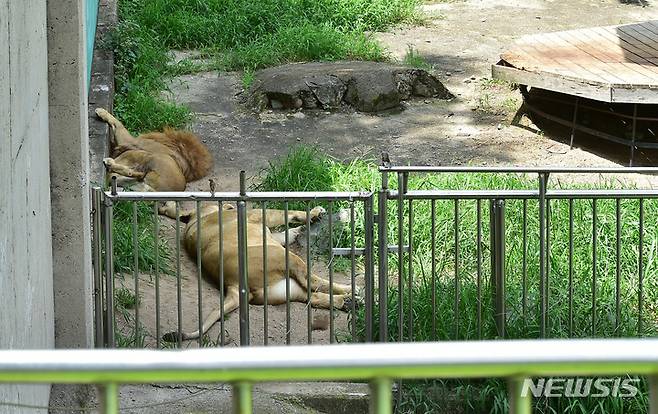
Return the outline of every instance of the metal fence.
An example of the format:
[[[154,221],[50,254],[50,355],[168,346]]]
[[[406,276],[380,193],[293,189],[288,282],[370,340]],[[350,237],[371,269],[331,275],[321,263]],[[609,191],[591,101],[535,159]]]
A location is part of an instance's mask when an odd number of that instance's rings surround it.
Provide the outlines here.
[[[156,253],[151,268],[155,291],[155,346],[163,347],[159,283],[163,281],[158,252],[160,233],[157,202],[172,202],[178,218],[182,202],[193,202],[193,210],[200,216],[203,203],[213,203],[221,212],[227,204],[236,204],[240,283],[238,308],[240,345],[247,345],[254,327],[249,318],[247,274],[250,267],[245,233],[253,224],[248,215],[266,215],[266,209],[276,203],[282,204],[287,228],[291,203],[302,202],[306,216],[317,203],[326,205],[325,232],[317,238],[325,243],[313,252],[309,241],[303,247],[307,284],[311,284],[312,262],[319,255],[331,282],[336,282],[334,268],[337,257],[347,258],[342,267],[353,292],[344,340],[371,342],[603,336],[653,336],[657,333],[656,306],[652,292],[657,285],[655,230],[658,218],[657,189],[620,189],[615,185],[574,189],[551,185],[549,176],[583,174],[615,177],[622,174],[656,174],[658,168],[537,168],[401,167],[384,164],[380,167],[381,187],[378,192],[274,193],[247,192],[241,179],[241,192],[138,193],[95,190],[93,194],[96,303],[97,344],[116,347],[115,277],[118,272],[134,280],[133,294],[140,296],[140,244],[137,203],[150,202]],[[122,203],[130,203],[132,270],[115,271],[113,208]],[[183,346],[181,263],[182,222],[177,218],[173,237],[177,312],[174,334],[177,347]],[[289,233],[284,231],[286,296],[285,344],[295,343],[290,332],[296,328],[291,320],[291,287]],[[198,249],[196,255],[198,331],[203,331],[203,266]],[[304,342],[311,343],[320,335],[313,330],[311,290],[307,290]],[[329,289],[328,343],[334,343],[340,330],[335,325],[335,296]],[[468,189],[469,176],[503,177],[498,181],[485,182],[485,189]],[[265,282],[262,343],[268,346],[268,288]],[[225,314],[221,311],[217,344],[225,344]],[[218,257],[222,257],[223,228],[220,220],[214,233],[219,238]],[[136,337],[140,328],[140,309],[136,305],[132,313]],[[223,263],[220,259],[217,288],[224,292]],[[363,302],[359,307],[354,292],[363,290]],[[268,257],[268,245],[263,235],[262,257]],[[453,174],[459,175],[452,184],[440,180]],[[217,294],[217,303],[224,309],[224,295]],[[266,235],[266,219],[256,222]],[[341,222],[343,236],[337,237],[336,223]],[[311,240],[310,226],[305,226],[305,239]],[[263,275],[267,275],[268,260],[262,262]],[[202,334],[197,339],[200,346],[207,345]],[[336,213],[340,210],[346,218],[338,221]]]
[[[397,281],[391,289],[390,256],[379,249],[379,286],[389,286],[388,290],[379,289],[379,341],[479,339],[496,337],[531,338],[594,336],[652,336],[656,334],[655,299],[648,305],[644,297],[656,287],[654,207],[658,189],[613,189],[619,183],[609,183],[606,189],[592,184],[583,189],[553,188],[549,185],[549,176],[583,174],[600,177],[634,174],[656,174],[657,168],[526,168],[470,167],[397,167],[385,165],[380,168],[382,179],[378,208],[379,244],[392,237],[398,247],[394,265]],[[450,189],[437,187],[427,176],[444,176],[457,173],[466,187],[472,174],[523,177],[510,187],[522,188]],[[443,218],[443,234],[439,230],[436,215],[441,203],[448,216]],[[420,228],[431,233],[422,243],[414,232]],[[422,188],[410,189],[410,179],[420,176]],[[431,321],[420,325],[417,320],[424,313],[431,313]],[[423,307],[414,305],[419,291],[425,294]],[[418,217],[416,210],[419,203],[425,203],[425,217]],[[431,222],[424,227],[414,225],[419,218]],[[444,238],[443,250],[436,245],[440,234]],[[394,230],[386,216],[395,214]],[[647,233],[651,236],[651,246],[644,246]],[[389,188],[390,179],[396,180],[396,189]],[[451,297],[452,306],[446,307],[446,295]],[[419,289],[419,284],[429,285],[430,289]],[[385,313],[392,310],[394,318]]]
[[[335,343],[337,334],[335,320],[340,308],[347,313],[352,327],[342,333],[355,337],[357,307],[363,307],[365,320],[372,326],[373,230],[372,194],[365,192],[247,192],[242,172],[240,192],[195,192],[163,193],[117,192],[115,187],[106,193],[96,188],[91,196],[94,209],[94,231],[96,334],[97,346],[117,347],[116,268],[114,210],[120,204],[129,205],[130,247],[132,264],[121,276],[124,281],[131,276],[134,284],[131,289],[137,301],[144,290],[140,285],[141,272],[140,233],[137,203],[147,204],[150,211],[155,253],[148,273],[154,282],[155,298],[155,347],[169,346],[162,339],[171,337],[177,347],[182,347],[187,335],[183,332],[184,316],[182,310],[183,296],[181,262],[183,258],[182,246],[190,227],[181,222],[182,203],[191,201],[197,218],[204,216],[204,205],[215,205],[220,215],[232,214],[238,225],[230,234],[225,229],[224,219],[218,219],[208,235],[202,233],[201,219],[197,219],[191,230],[197,234],[194,251],[188,251],[195,260],[198,338],[198,346],[209,346],[203,334],[208,328],[203,320],[212,317],[203,311],[205,273],[210,272],[219,290],[215,298],[218,309],[227,309],[228,296],[220,293],[230,288],[225,282],[225,271],[231,259],[226,256],[225,244],[237,239],[237,270],[239,277],[237,313],[239,317],[239,345],[249,345],[251,331],[249,312],[250,293],[248,280],[256,265],[249,261],[260,261],[258,272],[262,271],[262,345],[269,345],[268,305],[273,287],[268,285],[268,273],[271,269],[273,256],[270,233],[283,245],[285,265],[285,344],[292,344],[291,332],[299,327],[293,326],[291,315],[291,301],[304,302],[306,317],[306,343],[314,343],[312,307],[317,300],[326,302],[322,307],[328,308],[326,343]],[[317,283],[332,286],[339,282],[334,278],[334,259],[344,255],[349,261],[347,276],[350,293],[338,295],[331,288],[322,294],[322,287],[306,288],[303,300],[295,290],[296,285],[314,286],[317,277],[311,265],[315,258],[326,263],[326,284],[317,279]],[[174,203],[171,207],[175,212],[174,239],[175,249],[173,269],[163,270],[159,251],[162,234],[158,211],[162,202]],[[314,207],[320,204],[326,205],[326,223],[321,236],[327,240],[326,246],[313,247],[310,218]],[[205,270],[201,251],[204,237],[215,237],[219,260],[216,268]],[[176,303],[162,303],[160,286],[166,278],[176,281]],[[254,246],[247,246],[247,231],[256,226],[262,235],[257,254],[247,253]],[[162,326],[161,311],[164,306],[177,309],[176,326]],[[140,306],[136,303],[132,311],[133,337],[140,336],[141,323]],[[219,313],[219,332],[216,345],[225,345],[226,312]],[[276,204],[283,219],[273,225],[268,222],[269,207]],[[299,234],[306,239],[296,255],[289,246]],[[339,236],[335,219],[338,209],[348,216],[341,226]],[[357,219],[365,246],[356,246],[355,235]],[[363,278],[362,286],[357,286],[357,261]],[[305,205],[302,211],[295,211],[288,207],[293,203]],[[290,232],[289,225],[295,221],[304,225]],[[163,329],[174,330],[168,335],[163,335]],[[355,216],[357,207],[361,214],[360,220]],[[357,291],[363,291],[363,298],[357,297]],[[247,203],[253,204],[253,208],[247,211]],[[300,214],[306,216],[304,220],[299,219]],[[341,308],[339,300],[345,303]]]
[[[252,383],[266,381],[299,381],[354,380],[370,381],[370,413],[392,413],[392,378],[476,378],[491,377],[506,378],[508,382],[508,404],[512,414],[528,414],[532,412],[532,393],[524,389],[524,379],[533,377],[634,375],[649,377],[649,414],[658,414],[658,340],[630,340],[584,340],[496,341],[408,344],[364,344],[327,347],[321,346],[185,350],[177,353],[149,350],[8,350],[0,351],[0,383],[78,383],[97,384],[102,387],[102,412],[110,414],[119,413],[120,406],[119,385],[141,383],[224,382],[233,384],[233,408],[236,413],[252,413]]]

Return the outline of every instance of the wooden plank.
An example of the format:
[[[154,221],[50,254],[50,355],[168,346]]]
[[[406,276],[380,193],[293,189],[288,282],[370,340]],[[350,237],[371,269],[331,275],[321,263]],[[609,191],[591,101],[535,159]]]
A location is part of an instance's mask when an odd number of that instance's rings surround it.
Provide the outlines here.
[[[540,62],[536,60],[533,56],[527,53],[520,48],[516,48],[516,49],[505,52],[501,54],[501,59],[516,67],[520,69],[531,70],[540,70],[542,66]]]
[[[586,32],[578,31],[579,39],[570,40],[575,43],[585,52],[595,57],[599,60],[605,62],[605,68],[607,72],[615,74],[619,78],[621,78],[621,83],[653,83],[658,73],[655,74],[636,65],[615,59],[616,55],[607,48],[601,45],[601,43],[589,37]],[[563,37],[572,37],[564,31]]]
[[[629,41],[627,37],[621,36],[618,33],[609,31],[604,28],[590,28],[584,30],[588,33],[595,35],[600,39],[606,39],[609,45],[614,45],[615,50],[617,50],[620,56],[620,59],[629,59],[629,55],[633,57],[640,60],[635,63],[646,63],[646,58],[653,55],[636,47]]]
[[[644,21],[646,22],[642,22],[638,23],[638,25],[657,36],[658,34],[658,21]]]
[[[496,65],[492,65],[492,74],[493,78],[507,81],[523,85],[527,85],[538,88],[606,102],[611,102],[611,85],[588,83],[589,82],[568,79],[562,76],[546,72],[540,73],[522,70],[511,67]]]
[[[653,104],[658,104],[658,86],[650,87],[634,87],[630,86],[626,87],[620,86],[613,86],[611,92],[611,101],[617,103],[630,103]]]
[[[641,67],[642,72],[646,74],[649,70],[658,80],[658,67],[645,58],[643,58],[632,52],[628,51],[624,56],[625,62],[629,62],[639,65],[635,68]],[[623,41],[607,32],[598,31],[594,29],[586,29],[584,34],[591,36],[595,39],[607,40],[610,43],[621,43]]]
[[[639,24],[632,25],[622,26],[618,29],[632,36],[638,40],[646,45],[656,49],[658,48],[658,35],[647,29],[643,26]],[[658,56],[658,53],[655,55]]]
[[[520,52],[527,56],[531,56],[533,61],[538,70],[545,71],[549,69],[562,76],[567,76],[576,79],[583,77],[571,68],[563,67],[556,62],[549,58],[544,58],[540,52],[530,44],[525,43],[523,44],[517,44],[515,50]]]
[[[604,78],[611,83],[624,83],[628,81],[628,77],[616,71],[604,60],[607,56],[606,54],[594,47],[589,43],[580,39],[573,34],[568,32],[559,32],[551,35],[561,40],[570,44],[574,49],[575,53],[579,53],[583,58],[582,63],[591,71],[595,71],[600,77]],[[634,78],[639,76],[633,71]],[[646,80],[648,78],[642,78]]]
[[[658,51],[644,45],[632,37],[628,35],[623,32],[611,27],[606,27],[602,28],[596,28],[603,32],[610,34],[608,35],[614,36],[622,41],[621,45],[624,50],[631,52],[643,58],[647,58],[654,57],[658,54]]]
[[[576,62],[574,58],[574,53],[583,56],[588,56],[570,46],[568,47],[563,46],[566,42],[562,39],[553,35],[548,36],[538,36],[537,41],[541,42],[549,48],[554,59],[564,66],[571,68],[576,71],[579,77],[588,80],[605,83],[612,83],[621,81],[621,80],[597,69],[595,66],[588,62]]]
[[[538,35],[530,36],[530,41],[523,45],[526,51],[534,56],[539,60],[543,61],[544,65],[541,67],[541,71],[545,72],[549,71],[567,75],[576,79],[581,78],[588,79],[595,82],[608,82],[607,80],[597,76],[582,66],[574,64],[568,60],[561,57],[556,51],[556,45]],[[562,72],[556,72],[556,69]]]
[[[655,40],[648,36],[636,30],[629,27],[624,28],[617,28],[618,32],[628,36],[629,39],[634,39],[633,45],[638,48],[642,47],[646,54],[642,56],[645,58],[649,58],[658,56],[658,44]]]

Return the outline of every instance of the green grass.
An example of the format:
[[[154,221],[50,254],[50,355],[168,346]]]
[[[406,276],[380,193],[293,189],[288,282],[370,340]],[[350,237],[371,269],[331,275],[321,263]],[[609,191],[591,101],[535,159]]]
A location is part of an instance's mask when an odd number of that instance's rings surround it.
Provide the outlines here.
[[[409,45],[403,61],[405,65],[417,68],[428,70],[432,70],[432,65],[429,64],[412,45]]]
[[[126,288],[120,288],[115,291],[115,319],[119,314],[123,319],[124,323],[120,326],[115,326],[115,341],[118,348],[144,348],[145,339],[148,334],[141,322],[136,328],[136,321],[132,311],[140,305],[141,298]]]
[[[459,287],[455,290],[455,203],[451,201],[435,201],[436,222],[434,227],[436,254],[433,274],[431,250],[432,239],[431,202],[421,200],[413,203],[412,254],[403,256],[403,306],[398,307],[398,254],[389,255],[388,324],[390,340],[471,340],[496,337],[490,286],[489,214],[487,201],[481,202],[481,269],[479,290],[477,268],[477,205],[475,201],[460,201],[457,227],[459,236],[458,273]],[[639,204],[638,200],[623,200],[620,204],[620,318],[617,326],[615,301],[616,249],[616,203],[611,200],[597,200],[596,253],[596,313],[592,307],[593,239],[592,200],[573,201],[574,231],[573,280],[569,282],[569,202],[560,200],[550,202],[550,286],[547,336],[556,338],[638,336],[638,233]],[[507,338],[539,338],[539,278],[538,202],[530,200],[526,205],[527,230],[525,250],[523,242],[523,200],[508,200],[505,205]],[[265,170],[263,181],[269,191],[330,190],[339,191],[374,190],[380,188],[380,176],[373,164],[359,160],[344,164],[300,146]],[[655,315],[658,299],[658,213],[658,202],[648,199],[644,203],[644,299],[642,336],[657,336],[658,320]],[[440,175],[410,175],[408,189],[536,189],[536,178],[509,174],[444,174]],[[538,402],[538,412],[642,412],[647,403],[643,397],[635,400],[615,400],[552,399]],[[482,412],[483,405],[494,412],[506,412],[504,383],[494,381],[456,381],[447,383],[452,390],[468,390],[462,395],[475,412]],[[431,400],[418,397],[428,394],[423,390],[436,384],[409,382],[400,407],[403,412],[425,412],[421,408],[432,404]],[[387,230],[390,244],[397,244],[397,201],[389,201]],[[408,223],[409,203],[403,205],[404,243],[408,244]],[[363,222],[356,221],[356,246],[363,246]],[[356,321],[360,337],[365,333],[363,308]],[[334,247],[349,247],[347,237],[334,237]],[[618,183],[600,182],[596,188],[620,187]],[[478,330],[477,303],[481,303],[481,323]],[[389,188],[397,189],[396,177],[390,177]],[[363,217],[362,204],[356,203],[357,217]],[[432,311],[432,292],[436,292],[436,312]],[[553,188],[571,188],[575,187],[552,182]],[[413,276],[408,275],[409,259],[412,263]],[[458,291],[458,314],[455,313],[455,298]],[[306,170],[313,171],[307,181]],[[569,318],[569,307],[574,318]]]
[[[138,202],[119,202],[114,205],[113,212],[113,237],[114,271],[121,276],[131,273],[135,270],[135,248],[137,248],[137,271],[147,273],[153,273],[157,266],[159,273],[171,273],[170,264],[171,252],[168,245],[162,236],[156,237],[155,220],[157,220],[152,203]],[[132,231],[136,228],[137,232]]]
[[[335,179],[331,171],[334,161],[324,156],[314,148],[305,146],[296,146],[286,156],[269,163],[268,167],[260,172],[259,183],[252,187],[256,191],[329,191],[333,188]],[[306,210],[306,202],[288,202],[288,208],[292,210]],[[280,202],[267,203],[269,208],[283,208],[284,203]],[[323,206],[327,208],[326,202]]]
[[[134,309],[139,306],[140,302],[140,298],[128,289],[124,288],[120,288],[115,291],[115,305],[120,308],[125,309]]]
[[[161,95],[167,88],[166,78],[174,75],[212,69],[239,70],[248,74],[260,68],[289,62],[350,59],[379,61],[389,58],[385,50],[366,33],[385,30],[393,25],[418,21],[417,0],[219,0],[119,0],[119,22],[106,45],[115,52],[115,77],[116,83],[115,112],[129,130],[136,133],[160,129],[166,126],[179,127],[190,121],[191,115],[188,108],[167,102]],[[205,58],[203,63],[186,60],[173,65],[169,51],[173,49],[198,49],[203,51]],[[242,81],[247,87],[252,79],[246,74]]]

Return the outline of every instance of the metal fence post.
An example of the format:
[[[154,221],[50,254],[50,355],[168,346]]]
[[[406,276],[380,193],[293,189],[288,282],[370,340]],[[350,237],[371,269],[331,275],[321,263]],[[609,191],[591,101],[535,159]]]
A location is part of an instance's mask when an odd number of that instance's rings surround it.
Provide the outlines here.
[[[490,230],[491,246],[491,275],[492,281],[491,281],[495,313],[494,317],[497,334],[501,339],[505,337],[506,323],[505,290],[505,200],[501,199],[491,200],[490,206],[491,216],[490,220],[491,226]]]
[[[364,201],[365,223],[365,248],[364,255],[365,277],[365,320],[366,330],[365,334],[367,343],[374,340],[373,336],[374,320],[373,316],[374,312],[374,279],[373,256],[373,225],[373,198],[372,195]]]
[[[393,412],[392,391],[392,382],[390,379],[382,378],[377,378],[370,382],[370,395],[369,414],[389,414]]]
[[[237,202],[238,234],[238,255],[239,287],[240,345],[243,346],[249,345],[250,336],[249,333],[249,302],[248,279],[248,260],[246,203],[243,199]],[[244,197],[246,195],[245,178],[245,171],[240,171],[240,195]]]
[[[91,196],[92,198],[92,210],[91,214],[92,230],[93,269],[94,273],[93,281],[94,281],[93,293],[94,299],[95,347],[102,347],[104,343],[102,284],[102,239],[101,232],[102,223],[101,219],[102,201],[102,189],[99,187],[93,187]]]
[[[113,251],[113,201],[108,197],[104,197],[103,215],[105,255],[105,322],[104,326],[105,330],[105,336],[104,347],[115,348],[114,331],[114,274]]]
[[[532,414],[532,394],[527,392],[524,396],[523,390],[524,378],[508,378],[508,391],[509,413],[512,414]]]
[[[549,174],[545,172],[540,172],[539,177],[539,261],[540,278],[539,283],[540,305],[540,336],[545,339],[547,328],[547,312],[546,289],[547,285],[546,274],[546,197],[547,185]]]
[[[117,414],[120,412],[119,395],[119,389],[118,384],[114,383],[108,383],[102,385],[97,388],[99,388],[101,412],[103,414]]]
[[[253,411],[252,384],[247,382],[237,382],[232,385],[233,413],[238,414],[251,414]]]
[[[384,170],[381,175],[382,179],[382,185],[379,192],[378,205],[378,218],[377,222],[378,228],[378,282],[379,296],[378,300],[379,306],[379,342],[388,342],[388,317],[387,313],[388,301],[388,252],[387,229],[387,208],[388,186],[388,173]]]
[[[648,377],[649,393],[649,414],[658,414],[658,375],[653,375]]]

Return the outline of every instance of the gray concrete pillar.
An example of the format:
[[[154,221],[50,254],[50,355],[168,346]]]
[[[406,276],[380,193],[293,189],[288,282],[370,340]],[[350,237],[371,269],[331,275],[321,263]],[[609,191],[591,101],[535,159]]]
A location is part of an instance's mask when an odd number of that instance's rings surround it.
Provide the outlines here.
[[[0,349],[46,349],[54,346],[52,268],[50,230],[51,215],[50,210],[49,182],[47,53],[46,46],[46,6],[42,0],[0,0],[0,302],[2,306],[0,313]],[[0,402],[44,406],[48,404],[49,390],[48,385],[0,384]],[[44,413],[46,410],[34,410],[0,404],[0,414]]]
[[[55,306],[55,343],[57,348],[87,348],[93,345],[92,273],[91,250],[88,129],[87,110],[87,81],[84,0],[47,0],[48,41],[48,64],[51,196],[52,212],[52,242]]]

